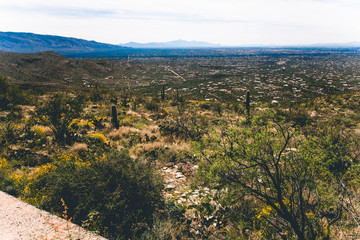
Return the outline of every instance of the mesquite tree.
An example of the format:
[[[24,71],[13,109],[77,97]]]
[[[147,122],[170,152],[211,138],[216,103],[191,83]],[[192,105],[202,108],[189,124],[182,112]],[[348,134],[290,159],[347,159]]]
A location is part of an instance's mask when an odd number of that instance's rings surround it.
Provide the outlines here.
[[[333,143],[342,146],[337,148],[327,142],[320,147],[316,137],[302,135],[290,127],[271,122],[264,126],[232,126],[224,127],[220,137],[217,133],[204,140],[201,147],[204,160],[202,167],[203,176],[210,185],[218,189],[229,189],[229,193],[233,194],[239,192],[238,196],[246,194],[248,199],[253,199],[258,205],[258,213],[254,221],[262,221],[262,227],[284,239],[295,235],[298,239],[315,239],[319,238],[326,239],[330,238],[330,227],[341,218],[345,209],[349,209],[347,205],[350,201],[349,189],[343,177],[350,168],[346,168],[341,172],[334,173],[328,165],[330,153],[337,149],[343,154],[331,154],[331,162],[343,161],[355,162],[355,159],[351,159],[351,152],[348,147],[344,145],[345,141]],[[342,158],[337,161],[333,158]]]

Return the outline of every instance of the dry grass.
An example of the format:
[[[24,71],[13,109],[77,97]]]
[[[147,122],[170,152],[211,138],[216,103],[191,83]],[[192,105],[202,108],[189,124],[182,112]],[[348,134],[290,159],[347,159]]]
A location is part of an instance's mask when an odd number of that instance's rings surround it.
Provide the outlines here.
[[[131,116],[134,117],[141,118],[142,116],[138,113],[134,111],[130,110],[126,112],[126,114]]]
[[[53,135],[53,132],[50,127],[40,125],[36,125],[32,127],[31,126],[31,130],[35,132],[40,135],[51,136]]]
[[[151,133],[155,133],[159,132],[159,126],[157,125],[151,125],[149,126],[145,129],[151,132]]]
[[[356,129],[354,130],[355,134],[360,135],[360,129]]]
[[[83,143],[74,143],[72,147],[71,148],[71,152],[75,153],[79,153],[83,152],[88,151],[88,147],[87,144]]]
[[[129,136],[129,134],[137,132],[141,132],[137,129],[132,127],[122,126],[124,127],[120,127],[118,130],[110,132],[109,135],[110,139],[114,140],[115,141],[119,140],[128,136]]]
[[[135,147],[134,152],[136,156],[143,154],[143,153],[158,149],[163,148],[165,144],[161,142],[152,142],[148,143],[145,143],[139,144]]]
[[[166,145],[169,149],[177,154],[185,150],[190,148],[188,144],[182,143],[184,144],[173,144],[165,142],[160,141],[156,141],[156,142],[143,143],[136,145],[133,149],[134,154],[138,156],[146,152],[148,152],[162,148],[166,147],[164,146]]]
[[[330,239],[346,240],[351,239],[359,239],[360,235],[360,227],[356,227],[351,229],[343,229],[342,227],[338,226],[333,226],[331,230],[331,237]]]
[[[152,137],[156,137],[156,139],[159,139],[160,137],[159,127],[156,125],[151,125],[143,129],[139,132],[142,140],[143,141],[145,142],[147,138],[151,139]]]

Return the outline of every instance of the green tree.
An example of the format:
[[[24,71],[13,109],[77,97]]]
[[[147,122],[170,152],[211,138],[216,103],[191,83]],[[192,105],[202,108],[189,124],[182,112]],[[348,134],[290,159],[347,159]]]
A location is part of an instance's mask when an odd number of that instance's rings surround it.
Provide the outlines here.
[[[323,154],[319,154],[318,146],[314,145],[316,138],[306,137],[290,127],[271,122],[265,126],[239,127],[224,127],[220,137],[216,137],[216,134],[210,136],[204,143],[201,151],[205,159],[202,168],[206,180],[220,189],[227,187],[232,195],[237,192],[239,197],[245,194],[251,199],[258,203],[258,213],[254,220],[262,222],[262,227],[267,226],[266,232],[276,234],[284,239],[291,235],[301,239],[314,239],[319,238],[328,239],[330,235],[330,227],[341,218],[343,213],[348,191],[344,180],[339,173],[336,177],[328,168],[327,154],[330,150],[322,150]],[[334,158],[339,157],[346,159],[351,156],[331,155],[331,162],[335,162]],[[342,174],[349,168],[344,168]],[[267,236],[268,239],[275,236]]]

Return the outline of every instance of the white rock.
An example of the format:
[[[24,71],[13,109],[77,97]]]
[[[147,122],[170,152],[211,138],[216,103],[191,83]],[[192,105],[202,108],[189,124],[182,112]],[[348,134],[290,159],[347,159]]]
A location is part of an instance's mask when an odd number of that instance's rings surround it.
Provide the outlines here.
[[[176,178],[183,178],[185,176],[179,172],[176,172]]]
[[[172,184],[169,184],[165,186],[165,189],[174,189],[176,186]]]

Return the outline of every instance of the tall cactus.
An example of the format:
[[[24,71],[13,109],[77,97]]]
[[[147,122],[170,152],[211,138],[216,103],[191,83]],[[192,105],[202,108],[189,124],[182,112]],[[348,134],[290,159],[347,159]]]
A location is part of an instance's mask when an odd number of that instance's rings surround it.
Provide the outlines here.
[[[162,85],[161,94],[161,100],[164,101],[165,99],[165,85]]]
[[[245,105],[246,105],[247,117],[250,118],[250,92],[248,91],[246,96],[246,100]]]
[[[112,108],[112,122],[115,128],[118,129],[119,129],[119,123],[117,117],[117,110],[115,105],[113,105]]]

